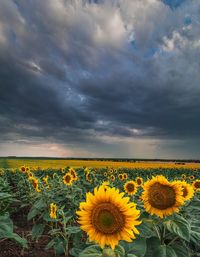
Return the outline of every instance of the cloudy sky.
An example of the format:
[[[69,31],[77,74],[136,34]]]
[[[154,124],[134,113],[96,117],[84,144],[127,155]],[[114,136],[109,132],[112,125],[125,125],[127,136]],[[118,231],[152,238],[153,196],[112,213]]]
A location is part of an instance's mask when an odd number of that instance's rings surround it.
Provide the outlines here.
[[[54,0],[0,0],[0,156],[12,155],[23,156],[98,157],[157,158],[200,158],[200,0]]]

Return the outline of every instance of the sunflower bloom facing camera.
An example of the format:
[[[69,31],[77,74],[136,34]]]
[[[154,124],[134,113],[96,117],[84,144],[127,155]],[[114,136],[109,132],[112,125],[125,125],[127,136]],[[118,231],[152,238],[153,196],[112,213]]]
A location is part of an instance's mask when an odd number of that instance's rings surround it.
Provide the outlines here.
[[[69,173],[66,173],[63,177],[63,183],[66,185],[72,185],[73,179],[73,175],[72,177],[71,173],[67,172]]]
[[[129,195],[133,195],[136,194],[137,190],[137,186],[136,181],[135,183],[132,179],[131,181],[126,182],[124,186],[124,188],[125,192]]]
[[[170,183],[164,176],[160,175],[159,175],[146,182],[143,187],[144,191],[141,197],[144,203],[144,207],[149,214],[158,216],[161,218],[172,214],[179,211],[179,207],[180,207],[184,204],[184,200],[182,187],[181,187],[175,182]]]
[[[76,212],[79,217],[78,222],[81,226],[81,229],[85,231],[88,235],[90,240],[95,242],[99,244],[103,249],[105,245],[111,246],[113,250],[120,240],[124,240],[130,242],[135,238],[135,234],[139,234],[139,232],[135,226],[139,225],[142,222],[137,220],[140,214],[140,211],[136,209],[136,205],[132,202],[129,202],[129,197],[123,197],[125,193],[120,193],[118,189],[113,188],[109,187],[100,186],[98,189],[97,186],[94,190],[94,194],[90,193],[90,192],[86,194],[86,202],[80,203],[80,210]]]

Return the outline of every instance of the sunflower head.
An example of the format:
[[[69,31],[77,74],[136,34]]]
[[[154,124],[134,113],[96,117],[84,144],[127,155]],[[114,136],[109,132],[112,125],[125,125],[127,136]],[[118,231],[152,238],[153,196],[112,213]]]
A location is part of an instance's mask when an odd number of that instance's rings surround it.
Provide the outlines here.
[[[22,172],[26,172],[26,167],[25,166],[21,166],[20,169]]]
[[[191,199],[194,195],[194,190],[192,186],[188,183],[184,181],[178,180],[179,181],[175,181],[180,185],[178,186],[182,187],[183,195],[184,200],[186,201]]]
[[[68,172],[69,173],[66,173],[63,177],[63,183],[66,185],[72,185],[73,179],[72,175]]]
[[[123,180],[124,178],[123,174],[119,174],[118,176],[119,180]]]
[[[185,174],[182,174],[181,177],[184,181],[187,177]]]
[[[179,211],[179,207],[181,207],[184,203],[183,192],[181,187],[175,182],[170,183],[165,177],[160,175],[160,176],[153,177],[151,180],[146,182],[143,187],[144,191],[141,197],[144,203],[144,206],[147,212],[148,212],[152,215],[154,214],[162,218],[165,216],[167,216]]]
[[[136,180],[135,180],[138,186],[142,186],[143,182],[143,178],[141,177],[137,177]]]
[[[200,180],[195,180],[192,184],[193,188],[197,191],[200,191]]]
[[[191,179],[189,180],[194,180],[195,178],[194,174],[193,176],[192,174],[189,178]]]
[[[111,175],[110,178],[112,181],[115,181],[115,176],[113,175]]]
[[[93,179],[92,181],[92,177],[90,173],[87,173],[86,176],[86,180],[91,183],[92,183]]]
[[[128,179],[128,177],[127,173],[123,173],[123,179],[126,180]]]
[[[38,179],[37,179],[33,176],[28,178],[30,182],[31,182],[33,187],[37,192],[41,192],[41,190],[39,188],[39,184]]]
[[[57,218],[57,205],[55,203],[51,203],[50,206],[50,215],[49,213],[50,218],[55,219]]]
[[[46,182],[44,183],[48,185],[48,177],[49,179],[48,175],[44,177],[43,176],[43,181]]]
[[[104,177],[107,177],[108,173],[107,175],[107,172],[104,172]]]
[[[133,195],[136,194],[137,190],[137,185],[132,179],[131,181],[127,181],[124,186],[124,188],[125,192],[129,195]]]
[[[94,194],[90,193],[90,192],[86,194],[86,202],[80,203],[80,210],[76,212],[79,217],[78,222],[81,226],[81,229],[87,232],[91,241],[94,241],[99,244],[103,249],[105,245],[111,246],[113,250],[120,240],[124,240],[130,242],[135,238],[135,234],[139,234],[139,232],[135,226],[140,224],[141,222],[137,220],[140,214],[140,211],[136,209],[136,205],[132,202],[129,202],[129,197],[123,197],[124,193],[119,193],[118,189],[107,187],[106,191],[103,185],[99,187],[94,189]]]
[[[28,167],[26,167],[26,172],[29,172],[30,170],[30,168]]]
[[[70,167],[69,172],[72,176],[74,181],[77,181],[78,179],[78,177],[76,172],[72,167],[71,169]]]

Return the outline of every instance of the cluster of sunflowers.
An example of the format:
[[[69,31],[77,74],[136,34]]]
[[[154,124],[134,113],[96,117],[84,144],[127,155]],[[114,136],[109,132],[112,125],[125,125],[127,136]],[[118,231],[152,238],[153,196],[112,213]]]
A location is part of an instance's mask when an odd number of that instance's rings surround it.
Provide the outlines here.
[[[153,171],[148,175],[144,176],[144,173],[137,170],[135,174],[127,170],[105,169],[100,172],[98,169],[83,168],[82,170],[76,170],[73,168],[66,168],[60,169],[59,173],[48,174],[36,176],[28,167],[23,166],[20,171],[28,175],[28,179],[37,193],[41,193],[45,189],[54,189],[49,181],[57,180],[62,192],[62,188],[73,189],[70,191],[65,191],[72,195],[75,188],[81,189],[78,205],[74,211],[73,217],[76,227],[78,222],[82,231],[88,235],[89,241],[97,244],[103,249],[109,248],[113,251],[120,246],[120,242],[125,241],[129,243],[137,241],[141,233],[141,228],[146,220],[151,221],[153,225],[151,229],[156,230],[160,239],[161,245],[165,245],[167,240],[171,240],[169,245],[173,245],[177,239],[180,245],[179,239],[168,236],[168,238],[164,239],[165,230],[172,231],[169,228],[176,218],[178,212],[180,217],[188,218],[183,210],[188,207],[193,200],[199,203],[200,180],[198,174],[175,174],[174,179],[167,175],[156,175],[152,176]],[[55,202],[52,194],[51,200],[48,204],[48,215],[55,222],[59,221],[61,225],[60,208],[59,202]],[[176,234],[176,227],[173,232]],[[119,256],[110,254],[109,256]],[[169,217],[172,217],[170,221]]]
[[[136,204],[130,201],[130,197],[124,197],[125,193],[124,192],[120,193],[118,189],[109,186],[109,183],[103,183],[100,187],[96,187],[93,194],[89,192],[86,195],[86,201],[81,203],[80,204],[80,210],[76,212],[79,216],[79,223],[82,229],[88,234],[91,241],[95,241],[102,247],[109,244],[113,250],[120,240],[131,242],[139,232],[135,226],[139,225],[142,222],[138,220],[140,216],[140,211],[136,209]],[[200,189],[197,185],[198,181],[194,182],[193,186],[186,182],[180,180],[169,182],[164,176],[160,175],[152,178],[143,185],[143,192],[141,196],[144,205],[144,209],[151,215],[156,215],[161,218],[163,218],[179,211],[180,207],[194,196],[194,188],[198,190]],[[135,194],[137,191],[137,187],[143,184],[143,179],[137,176],[136,181],[127,181],[124,186],[125,192],[131,195]]]

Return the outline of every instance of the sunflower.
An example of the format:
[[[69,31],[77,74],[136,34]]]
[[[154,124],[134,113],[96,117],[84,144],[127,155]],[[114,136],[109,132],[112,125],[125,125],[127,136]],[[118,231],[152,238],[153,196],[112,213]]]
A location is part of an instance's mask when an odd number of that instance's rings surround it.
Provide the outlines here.
[[[55,203],[51,203],[50,206],[50,215],[49,213],[50,218],[55,219],[57,218],[57,205]]]
[[[142,199],[144,203],[144,207],[148,213],[149,212],[152,216],[154,214],[162,218],[165,216],[167,216],[179,211],[179,207],[183,205],[184,204],[184,200],[182,188],[175,182],[170,183],[164,176],[160,175],[155,177],[154,177],[149,181],[146,182],[143,187],[144,191],[141,198]]]
[[[179,180],[177,181],[176,181],[179,185],[180,186],[182,187],[183,195],[185,201],[190,200],[194,195],[194,190],[192,186],[188,183],[184,181]]]
[[[26,172],[29,172],[30,170],[30,168],[28,167],[26,167]]]
[[[92,178],[91,174],[89,173],[87,173],[86,176],[86,180],[91,183],[93,181]]]
[[[78,179],[78,177],[76,172],[72,167],[71,169],[70,167],[69,172],[72,176],[74,181],[77,181]]]
[[[107,177],[108,173],[107,175],[107,172],[104,172],[104,177]]]
[[[110,178],[112,181],[115,181],[115,176],[113,175],[111,175]]]
[[[26,167],[25,166],[21,166],[20,169],[22,172],[26,172]]]
[[[128,177],[127,173],[123,173],[123,179],[126,180],[128,179]]]
[[[189,178],[191,179],[189,180],[194,180],[195,178],[194,174],[193,176],[192,174]]]
[[[30,172],[27,172],[29,178],[32,177],[33,177],[33,173],[29,171]]]
[[[135,234],[139,234],[139,232],[135,226],[140,224],[141,222],[137,220],[140,214],[140,211],[136,209],[136,205],[132,202],[129,202],[129,197],[123,197],[125,193],[120,193],[118,189],[107,187],[106,191],[103,185],[98,188],[96,187],[93,194],[89,192],[86,195],[86,202],[80,203],[80,210],[76,212],[79,217],[78,223],[81,225],[81,229],[85,231],[89,235],[89,239],[99,244],[103,249],[105,245],[111,246],[113,250],[120,240],[124,240],[130,242],[135,238]]]
[[[200,191],[200,180],[195,180],[192,184],[193,188],[197,191]]]
[[[185,180],[187,176],[184,174],[183,175],[182,173],[181,178]]]
[[[48,175],[44,177],[43,180],[45,183],[46,184],[48,185],[48,177],[49,179]]]
[[[136,180],[136,182],[138,186],[142,186],[143,182],[143,178],[141,177],[137,177]]]
[[[101,186],[105,189],[103,190],[107,190],[107,188],[108,188],[110,184],[109,181],[104,181],[106,182],[103,182]]]
[[[137,191],[137,185],[132,179],[131,181],[127,181],[124,186],[124,188],[125,192],[129,195],[134,195]]]
[[[120,180],[123,180],[124,177],[123,174],[119,174],[118,177]]]
[[[73,179],[72,175],[68,172],[69,173],[66,173],[63,177],[63,183],[66,185],[72,185]]]
[[[37,179],[33,176],[28,178],[29,180],[32,184],[32,185],[37,192],[41,192],[41,190],[39,188],[39,183]]]

